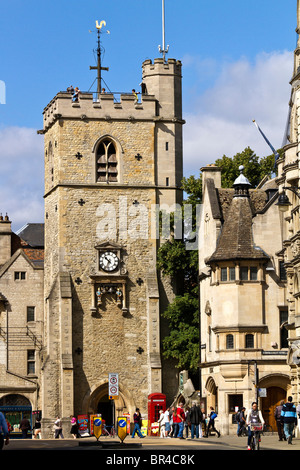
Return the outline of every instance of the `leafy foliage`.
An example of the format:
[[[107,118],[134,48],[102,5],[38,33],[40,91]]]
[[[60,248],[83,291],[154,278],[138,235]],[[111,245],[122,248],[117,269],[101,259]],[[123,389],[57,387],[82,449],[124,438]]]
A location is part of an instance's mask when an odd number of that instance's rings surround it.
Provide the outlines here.
[[[198,293],[199,289],[198,276],[198,250],[187,250],[184,239],[176,239],[172,237],[158,249],[157,266],[162,273],[175,281],[178,289],[178,294],[162,315],[169,323],[169,335],[163,339],[163,355],[167,358],[176,359],[178,369],[188,369],[192,374],[197,371],[199,356],[199,306]],[[215,165],[220,167],[222,171],[221,176],[222,186],[230,188],[240,173],[239,166],[244,165],[243,174],[247,177],[252,187],[256,187],[265,176],[274,173],[274,154],[260,159],[248,146],[244,151],[230,158],[225,155],[215,161]],[[202,174],[197,178],[192,175],[182,180],[182,188],[186,195],[184,204],[190,204],[195,208],[202,200]],[[283,151],[279,150],[279,155]]]

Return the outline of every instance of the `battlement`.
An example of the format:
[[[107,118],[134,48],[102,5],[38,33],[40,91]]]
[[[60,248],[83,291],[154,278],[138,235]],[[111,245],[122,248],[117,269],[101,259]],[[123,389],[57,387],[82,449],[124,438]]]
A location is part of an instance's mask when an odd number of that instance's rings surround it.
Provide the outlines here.
[[[166,75],[170,75],[170,74],[178,76],[181,78],[182,72],[182,65],[181,61],[174,59],[168,59],[166,63],[162,58],[155,58],[153,63],[151,59],[145,60],[142,65],[143,73],[143,79],[147,78],[148,75],[155,75],[159,74]]]
[[[67,92],[59,92],[50,102],[45,108],[43,112],[44,120],[44,131],[57,119],[63,118],[76,119],[101,119],[105,120],[122,119],[132,120],[139,119],[154,119],[156,112],[156,100],[155,96],[147,95],[138,95],[142,97],[139,102],[136,102],[136,97],[132,94],[120,94],[117,101],[115,93],[102,93],[98,96],[94,93],[84,92],[80,93],[78,102],[72,102],[72,95]]]
[[[137,101],[136,96],[132,93],[105,93],[80,92],[78,102],[72,102],[72,94],[66,91],[59,92],[50,102],[45,108],[43,112],[44,118],[44,132],[58,119],[80,119],[84,120],[93,119],[108,120],[153,120],[157,119],[174,121],[182,119],[181,110],[181,62],[174,59],[169,59],[166,63],[160,57],[153,62],[149,59],[142,64],[143,80],[141,88],[143,93],[138,93],[139,100]]]

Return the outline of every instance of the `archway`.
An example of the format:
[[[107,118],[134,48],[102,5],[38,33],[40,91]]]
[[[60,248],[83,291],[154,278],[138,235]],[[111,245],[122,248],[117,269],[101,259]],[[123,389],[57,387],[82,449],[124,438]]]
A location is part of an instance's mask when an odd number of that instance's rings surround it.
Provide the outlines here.
[[[115,423],[115,413],[114,400],[110,399],[109,398],[107,394],[106,393],[99,401],[97,407],[97,414],[101,414],[102,415],[102,419],[105,420],[106,425],[109,426],[113,426]]]
[[[90,415],[101,413],[104,419],[107,420],[107,425],[109,425],[112,420],[116,421],[117,416],[122,416],[125,414],[131,414],[135,411],[136,405],[130,393],[120,384],[119,387],[119,396],[113,400],[109,400],[108,393],[108,381],[102,381],[92,387],[92,389],[88,390],[83,400],[81,409],[83,410],[83,413]]]

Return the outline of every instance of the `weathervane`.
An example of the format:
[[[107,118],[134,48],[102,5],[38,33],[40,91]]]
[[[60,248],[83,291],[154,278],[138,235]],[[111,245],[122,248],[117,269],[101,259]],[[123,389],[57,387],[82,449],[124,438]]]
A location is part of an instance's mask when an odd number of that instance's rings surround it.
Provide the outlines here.
[[[107,67],[102,67],[101,64],[101,48],[100,39],[101,29],[106,26],[106,23],[103,19],[100,23],[96,20],[96,26],[98,38],[97,43],[97,66],[90,66],[90,70],[97,70],[97,100],[99,100],[101,91],[101,83],[102,79],[101,75],[101,71],[104,70],[108,71],[110,69]],[[110,35],[110,33],[107,29],[106,33]]]
[[[162,48],[161,46],[157,47],[159,48],[159,52],[163,54],[163,58],[164,62],[166,61],[165,58],[166,53],[168,53],[169,48],[169,44],[166,49],[165,46],[165,9],[164,0],[162,0]]]

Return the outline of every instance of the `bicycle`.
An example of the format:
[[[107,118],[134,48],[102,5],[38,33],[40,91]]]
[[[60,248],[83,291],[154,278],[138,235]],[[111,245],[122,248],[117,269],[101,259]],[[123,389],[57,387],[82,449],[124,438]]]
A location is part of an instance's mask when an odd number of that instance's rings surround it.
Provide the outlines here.
[[[251,450],[259,450],[260,448],[260,434],[263,430],[263,428],[262,424],[257,424],[253,425],[253,423],[250,427],[251,432],[253,432],[253,434],[251,440],[251,445],[250,443]]]
[[[268,435],[273,435],[273,430],[272,426],[268,424],[264,424],[263,430],[262,433]]]

